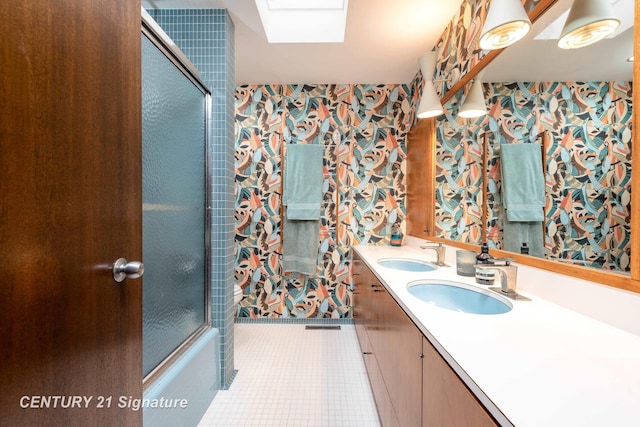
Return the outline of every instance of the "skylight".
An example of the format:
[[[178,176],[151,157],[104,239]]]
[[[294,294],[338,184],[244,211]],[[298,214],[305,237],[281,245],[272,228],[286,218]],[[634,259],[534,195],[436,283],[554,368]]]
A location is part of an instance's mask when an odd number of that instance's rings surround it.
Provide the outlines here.
[[[258,11],[269,43],[344,43],[348,0],[255,0]]]

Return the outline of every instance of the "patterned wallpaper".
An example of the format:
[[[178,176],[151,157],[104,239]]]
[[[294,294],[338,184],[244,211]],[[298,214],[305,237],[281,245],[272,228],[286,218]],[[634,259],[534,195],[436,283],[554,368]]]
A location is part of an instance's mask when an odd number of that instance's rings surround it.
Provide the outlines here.
[[[350,290],[350,246],[355,243],[388,244],[391,229],[395,223],[404,230],[405,206],[405,187],[404,166],[406,136],[413,119],[413,85],[244,85],[236,87],[236,199],[235,208],[236,230],[236,281],[243,289],[245,295],[238,313],[240,317],[296,318],[340,318],[349,316],[352,296]],[[325,145],[322,219],[319,241],[318,268],[314,276],[282,275],[280,258],[283,235],[286,240],[286,231],[281,229],[281,184],[283,168],[281,152],[289,144],[313,143]]]
[[[480,142],[486,132],[490,147],[488,163],[488,239],[491,246],[502,247],[502,230],[500,189],[501,183],[497,147],[500,143],[519,142],[541,142],[543,133],[547,133],[550,142],[545,148],[547,173],[546,178],[547,194],[545,256],[588,260],[591,266],[629,271],[629,231],[631,162],[630,155],[631,133],[631,82],[527,83],[484,84],[485,97],[491,113],[477,120],[458,121],[456,109],[462,99],[462,90],[454,95],[445,108],[445,115],[438,120],[437,134],[436,221],[439,235],[451,239],[480,244],[482,227],[482,148]],[[478,47],[480,34],[490,2],[485,0],[464,1],[437,43],[438,59],[434,79],[450,79],[436,84],[436,90],[442,97],[488,53]],[[531,13],[540,0],[523,0],[524,9]],[[419,93],[422,77],[419,72],[413,82]]]
[[[443,33],[436,46],[438,57],[434,79],[449,79],[435,84],[437,93],[442,97],[485,56],[488,51],[479,48],[479,44],[482,28],[485,21],[490,2],[486,0],[468,0],[462,2],[457,12]],[[522,0],[525,10],[529,13],[541,0]]]
[[[484,88],[489,114],[474,121],[458,119],[456,110],[460,100],[455,97],[448,103],[446,115],[439,120],[437,131],[437,201],[436,221],[439,235],[455,240],[480,243],[482,194],[482,138],[486,132],[490,148],[488,164],[488,239],[491,245],[500,248],[502,244],[502,221],[499,214],[502,202],[500,196],[501,181],[497,147],[502,143],[542,142],[542,134],[547,133],[549,141],[545,148],[546,162],[546,221],[545,256],[586,260],[594,267],[629,271],[630,235],[629,223],[630,209],[632,86],[630,82],[558,82],[528,83],[485,84]]]

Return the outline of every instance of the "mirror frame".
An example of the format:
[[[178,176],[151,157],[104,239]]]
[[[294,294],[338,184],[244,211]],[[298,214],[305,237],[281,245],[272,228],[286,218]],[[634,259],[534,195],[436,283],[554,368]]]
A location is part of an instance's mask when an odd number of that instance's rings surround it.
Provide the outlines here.
[[[625,290],[640,293],[640,209],[636,208],[637,216],[631,210],[631,234],[630,275],[576,265],[559,263],[560,262],[515,253],[497,249],[490,249],[493,255],[499,257],[510,257],[521,264]],[[435,190],[435,167],[436,118],[420,119],[410,133],[409,138],[427,138],[429,148],[425,154],[431,171],[428,181]],[[453,246],[476,251],[480,249],[478,245],[450,240],[435,236],[435,209],[426,209],[429,218],[425,221],[426,230],[417,224],[407,224],[408,234]],[[443,105],[468,83],[494,59],[503,50],[495,50],[489,52],[441,98]],[[555,0],[541,0],[528,15],[533,23],[557,2]],[[640,191],[632,191],[640,188],[640,173],[632,171],[631,186],[631,206],[640,207]],[[640,117],[640,113],[635,108],[632,113],[632,142],[640,141],[640,129],[633,125]],[[631,157],[640,159],[640,143],[631,143]],[[640,35],[634,26],[634,52],[640,52]],[[640,64],[635,60],[633,68],[633,81],[640,81]],[[634,0],[634,22],[638,20],[640,13],[640,0]],[[430,196],[425,197],[428,206],[435,206],[434,190],[429,190]],[[640,105],[640,94],[634,90],[632,96],[633,105]],[[483,224],[483,232],[487,225]],[[409,220],[409,211],[406,216]]]

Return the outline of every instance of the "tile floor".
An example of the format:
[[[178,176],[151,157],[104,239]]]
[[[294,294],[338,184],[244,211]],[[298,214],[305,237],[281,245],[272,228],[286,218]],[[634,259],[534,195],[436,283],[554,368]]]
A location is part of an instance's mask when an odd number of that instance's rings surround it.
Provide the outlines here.
[[[200,422],[198,427],[286,426],[299,427],[379,427],[378,417],[353,325],[340,325],[342,330],[305,330],[305,324],[247,324],[235,324],[235,367],[238,371],[229,389],[219,391]]]

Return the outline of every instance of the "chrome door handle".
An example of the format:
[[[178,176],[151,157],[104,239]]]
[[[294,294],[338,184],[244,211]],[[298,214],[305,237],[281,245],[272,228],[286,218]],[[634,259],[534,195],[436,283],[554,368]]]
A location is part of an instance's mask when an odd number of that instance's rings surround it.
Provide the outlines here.
[[[113,276],[115,281],[119,283],[125,280],[125,278],[134,279],[138,278],[142,276],[144,272],[144,266],[141,262],[135,261],[127,262],[125,258],[120,258],[114,263],[113,270]]]

